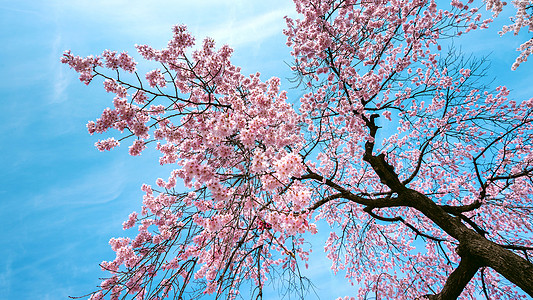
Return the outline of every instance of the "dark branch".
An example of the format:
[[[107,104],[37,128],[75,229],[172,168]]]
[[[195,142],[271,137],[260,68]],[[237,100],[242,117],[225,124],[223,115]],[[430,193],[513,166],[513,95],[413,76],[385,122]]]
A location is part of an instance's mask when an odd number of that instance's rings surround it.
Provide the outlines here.
[[[482,203],[480,201],[476,201],[472,203],[473,204],[459,206],[439,205],[442,209],[448,213],[458,216],[462,213],[472,211],[480,207]]]
[[[399,221],[401,222],[413,231],[418,235],[438,242],[447,241],[444,239],[438,238],[421,232],[415,227],[406,221],[403,217],[400,216],[392,217],[393,218],[380,216],[373,212],[373,207],[368,206],[363,209],[363,210],[375,219],[387,222],[395,222]]]
[[[354,194],[348,190],[329,179],[325,179],[324,177],[320,175],[315,173],[308,169],[308,174],[296,179],[301,180],[312,179],[318,182],[321,182],[340,193],[334,198],[337,199],[342,198],[362,205],[369,206],[376,208],[392,207],[405,206],[404,201],[397,198],[393,198],[389,197],[374,199],[364,198],[360,196]],[[324,199],[316,203],[320,203],[319,206],[325,204],[321,201],[325,201],[327,199]]]
[[[457,299],[460,295],[466,286],[470,281],[481,266],[480,264],[469,256],[465,255],[461,260],[457,268],[451,273],[446,282],[443,288],[439,294],[433,295],[426,297],[431,300],[436,300]]]

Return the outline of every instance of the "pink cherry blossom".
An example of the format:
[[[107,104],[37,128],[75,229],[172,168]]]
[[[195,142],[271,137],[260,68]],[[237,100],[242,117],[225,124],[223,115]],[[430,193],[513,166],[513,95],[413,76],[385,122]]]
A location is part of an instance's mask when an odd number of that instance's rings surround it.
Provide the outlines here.
[[[130,73],[135,72],[136,68],[136,63],[131,56],[130,56],[125,52],[119,54],[115,51],[105,50],[101,57],[105,60],[105,67],[111,69],[116,70],[120,68]]]
[[[109,138],[105,140],[101,140],[96,143],[95,144],[96,148],[101,151],[108,151],[115,147],[119,146],[120,144],[118,141],[113,138]]]
[[[163,74],[162,74],[160,69],[156,69],[151,71],[146,74],[146,78],[151,87],[157,87],[155,86],[164,87],[166,86],[166,82]]]
[[[129,148],[129,154],[133,156],[137,156],[140,155],[143,150],[146,149],[145,142],[142,140],[135,140],[131,146]]]

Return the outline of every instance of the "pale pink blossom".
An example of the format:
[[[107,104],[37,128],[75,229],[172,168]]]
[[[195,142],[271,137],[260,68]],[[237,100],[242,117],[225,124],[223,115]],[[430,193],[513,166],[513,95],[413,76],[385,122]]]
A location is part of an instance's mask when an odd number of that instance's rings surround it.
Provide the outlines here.
[[[131,228],[136,224],[138,215],[136,212],[132,212],[129,216],[128,220],[123,223],[123,229],[125,230]]]
[[[162,74],[160,69],[155,69],[146,73],[146,78],[148,82],[151,87],[165,87],[166,85],[166,81],[164,75]]]
[[[95,143],[96,148],[101,151],[108,151],[115,147],[119,146],[120,144],[118,141],[113,138],[109,138],[105,140],[99,140],[99,141]]]
[[[120,68],[130,73],[134,72],[136,69],[136,63],[131,56],[124,52],[118,55],[116,51],[105,50],[102,55],[102,57],[105,61],[105,67],[115,70]]]
[[[131,146],[129,148],[129,154],[133,156],[137,156],[142,154],[141,153],[143,150],[147,148],[144,141],[142,140],[135,140]]]

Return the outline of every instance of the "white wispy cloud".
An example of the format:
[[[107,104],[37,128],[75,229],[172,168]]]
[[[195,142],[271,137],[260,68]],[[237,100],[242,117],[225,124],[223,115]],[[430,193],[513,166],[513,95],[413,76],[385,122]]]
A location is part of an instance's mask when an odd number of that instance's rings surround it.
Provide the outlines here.
[[[257,9],[255,4],[240,0],[228,2],[211,0],[183,1],[159,0],[150,5],[143,1],[135,1],[117,0],[113,1],[99,0],[87,0],[73,1],[55,0],[55,6],[60,15],[70,15],[79,16],[80,20],[90,21],[99,26],[108,26],[108,32],[120,32],[121,35],[135,37],[141,44],[145,40],[151,41],[162,40],[166,43],[166,39],[170,38],[170,27],[175,24],[187,24],[196,36],[201,39],[205,36],[213,37],[218,44],[226,43],[233,47],[260,42],[275,34],[280,34],[285,25],[283,18],[286,15],[294,14],[293,2],[284,0],[276,0],[269,4],[267,9]]]
[[[291,13],[291,7],[287,7],[271,11],[270,11],[260,15],[250,16],[243,19],[235,19],[229,20],[224,23],[213,26],[204,30],[208,34],[214,39],[219,42],[226,43],[234,47],[260,43],[273,35],[280,34],[285,25],[283,17]]]
[[[50,68],[53,72],[54,75],[52,79],[52,86],[50,98],[50,103],[59,103],[63,102],[67,99],[65,91],[68,86],[70,82],[71,76],[66,76],[65,71],[66,67],[59,63],[59,58],[64,49],[62,49],[62,39],[60,34],[57,34],[55,38],[52,42],[52,50],[50,54]]]
[[[83,176],[57,183],[33,198],[31,202],[34,206],[43,209],[47,207],[61,207],[65,205],[83,206],[86,205],[104,205],[117,198],[122,192],[124,188],[125,176],[125,167],[124,162],[118,161],[93,171]]]

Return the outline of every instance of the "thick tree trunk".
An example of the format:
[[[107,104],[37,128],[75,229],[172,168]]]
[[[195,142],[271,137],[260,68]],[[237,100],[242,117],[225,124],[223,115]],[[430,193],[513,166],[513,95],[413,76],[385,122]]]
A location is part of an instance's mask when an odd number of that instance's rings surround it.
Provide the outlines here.
[[[407,190],[399,197],[405,197],[405,201],[411,206],[417,209],[434,222],[447,233],[459,242],[459,248],[462,259],[461,264],[465,258],[470,262],[465,262],[463,267],[461,265],[450,276],[449,280],[456,280],[460,282],[470,276],[470,278],[476,273],[472,274],[473,269],[466,267],[473,262],[479,267],[484,266],[492,268],[511,282],[519,287],[530,296],[533,297],[533,264],[515,253],[498,245],[482,236],[462,223],[460,219],[450,215],[432,201],[426,196],[414,190]],[[440,294],[444,293],[447,288],[448,281],[443,290]],[[454,299],[452,298],[432,298],[435,299]],[[461,274],[453,274],[459,270]]]
[[[467,285],[480,267],[479,262],[474,260],[468,256],[464,256],[461,260],[457,268],[451,273],[446,282],[443,288],[440,293],[436,295],[432,295],[426,298],[432,300],[436,300],[457,299]]]
[[[484,266],[487,266],[492,268],[511,282],[515,284],[530,296],[533,297],[533,264],[527,260],[511,251],[500,246],[486,239],[475,233],[471,235],[471,239],[464,242],[470,254],[480,259]]]

